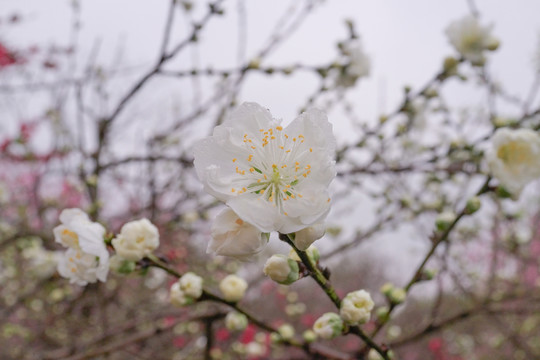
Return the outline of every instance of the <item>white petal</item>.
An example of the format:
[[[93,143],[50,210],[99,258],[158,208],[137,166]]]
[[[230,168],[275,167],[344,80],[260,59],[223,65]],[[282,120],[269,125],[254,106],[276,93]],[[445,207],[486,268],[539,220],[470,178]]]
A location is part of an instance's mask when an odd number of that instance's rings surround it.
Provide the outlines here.
[[[259,134],[259,129],[268,129],[269,127],[279,125],[279,121],[273,119],[271,113],[265,108],[256,103],[250,102],[246,102],[241,105],[231,112],[222,125],[233,128],[243,134],[245,133],[252,134]]]
[[[228,200],[227,204],[242,220],[247,222],[258,228],[262,232],[271,232],[279,229],[284,215],[280,214],[277,208],[273,202],[266,201],[262,197],[249,194],[237,197]]]
[[[87,221],[89,222],[90,220],[88,216],[85,212],[80,209],[76,208],[71,208],[69,209],[64,209],[61,213],[59,217],[61,223],[70,227],[70,224],[77,221]]]
[[[268,237],[264,235],[256,228],[250,224],[241,220],[231,209],[227,208],[218,215],[212,225],[212,239],[208,247],[207,252],[213,252],[219,255],[235,257],[241,259],[247,258],[261,251],[268,242]]]

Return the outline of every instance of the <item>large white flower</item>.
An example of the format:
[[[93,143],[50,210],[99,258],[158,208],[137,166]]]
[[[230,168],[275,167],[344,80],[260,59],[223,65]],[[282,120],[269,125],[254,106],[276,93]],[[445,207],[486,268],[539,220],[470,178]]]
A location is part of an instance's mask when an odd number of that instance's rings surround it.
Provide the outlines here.
[[[487,159],[491,172],[509,192],[513,194],[514,198],[518,198],[522,190],[528,183],[540,177],[540,135],[535,131],[528,129],[515,129],[501,128],[496,131],[492,138],[492,148],[487,155]]]
[[[62,277],[69,278],[72,283],[76,283],[82,286],[99,280],[105,283],[109,268],[109,255],[104,242],[105,229],[101,224],[90,221],[86,213],[79,209],[64,209],[60,215],[60,221],[63,223],[53,229],[55,240],[64,246],[69,248],[58,262],[58,271]]]
[[[233,112],[223,124],[215,128],[212,136],[202,140],[195,146],[195,168],[200,179],[203,183],[206,191],[223,201],[243,220],[255,226],[262,232],[278,231],[284,233],[295,232],[321,220],[326,216],[330,208],[330,200],[327,188],[336,173],[333,157],[336,145],[331,126],[323,112],[315,109],[308,110],[293,121],[287,128],[283,128],[280,121],[273,118],[268,110],[255,103],[245,103]]]
[[[128,222],[122,226],[120,234],[112,240],[112,244],[118,255],[125,259],[133,261],[137,261],[150,254],[159,246],[159,233],[157,228],[147,219],[144,218],[139,220]]]
[[[497,49],[499,42],[491,33],[493,26],[481,26],[476,18],[470,15],[453,22],[447,27],[446,32],[450,42],[460,54],[474,65],[483,65],[485,61],[484,51]]]
[[[263,233],[257,228],[241,219],[228,207],[220,213],[215,219],[212,225],[211,233],[212,239],[208,246],[207,253],[213,252],[217,255],[229,256],[241,259],[247,258],[260,252],[268,242],[269,237],[267,233]]]

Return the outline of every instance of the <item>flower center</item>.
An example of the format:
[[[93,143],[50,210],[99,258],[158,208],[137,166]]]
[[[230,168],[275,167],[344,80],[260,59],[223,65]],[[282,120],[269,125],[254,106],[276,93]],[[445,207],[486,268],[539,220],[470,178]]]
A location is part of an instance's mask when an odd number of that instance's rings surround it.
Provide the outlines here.
[[[280,212],[287,215],[283,210],[283,202],[303,197],[297,190],[299,184],[311,174],[311,165],[306,161],[313,149],[305,145],[305,137],[301,134],[294,137],[284,133],[282,126],[276,126],[268,129],[259,129],[260,134],[253,136],[244,133],[243,141],[248,155],[245,159],[232,158],[232,162],[236,164],[236,173],[240,176],[233,181],[240,187],[232,187],[231,192],[239,195],[246,193],[260,195],[263,199],[272,203],[279,208]]]
[[[513,142],[509,142],[498,149],[497,153],[497,157],[503,161],[506,165],[513,166],[517,166],[534,161],[529,145],[525,143]]]

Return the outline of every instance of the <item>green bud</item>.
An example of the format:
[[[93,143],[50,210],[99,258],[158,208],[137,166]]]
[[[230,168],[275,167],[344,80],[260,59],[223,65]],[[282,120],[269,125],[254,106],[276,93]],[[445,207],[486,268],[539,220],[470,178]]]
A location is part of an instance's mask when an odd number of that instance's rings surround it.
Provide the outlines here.
[[[502,185],[499,185],[496,189],[495,194],[500,198],[512,198],[513,195]]]
[[[317,335],[311,330],[306,330],[305,332],[304,330],[303,336],[304,340],[308,343],[310,343],[316,341],[317,337]]]
[[[456,219],[456,215],[452,212],[444,212],[440,214],[439,215],[435,222],[436,228],[437,230],[442,232],[447,230],[452,224],[455,220]]]
[[[392,283],[388,282],[387,282],[380,288],[380,292],[386,296],[389,296],[390,292],[394,289],[394,285]]]
[[[394,304],[399,304],[405,301],[406,295],[407,295],[406,291],[402,288],[394,288],[388,295],[388,299]]]
[[[467,201],[465,209],[465,213],[469,215],[470,215],[474,213],[480,209],[481,205],[481,201],[479,197],[475,196]]]
[[[449,56],[451,57],[446,57],[444,60],[443,66],[444,72],[448,75],[455,75],[457,71],[457,66],[459,62],[456,58]]]

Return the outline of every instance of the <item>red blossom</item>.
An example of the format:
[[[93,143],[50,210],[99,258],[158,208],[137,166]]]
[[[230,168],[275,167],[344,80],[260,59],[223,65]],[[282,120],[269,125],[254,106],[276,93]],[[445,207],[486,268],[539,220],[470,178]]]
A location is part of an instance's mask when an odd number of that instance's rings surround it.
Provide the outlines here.
[[[253,341],[256,333],[256,327],[252,324],[250,324],[239,337],[239,341],[243,344],[247,344]]]
[[[217,341],[225,341],[229,339],[230,337],[230,333],[227,329],[221,328],[222,329],[218,329],[215,334],[215,337]]]
[[[17,60],[13,53],[8,50],[1,42],[0,44],[0,69],[14,64],[17,63]]]

